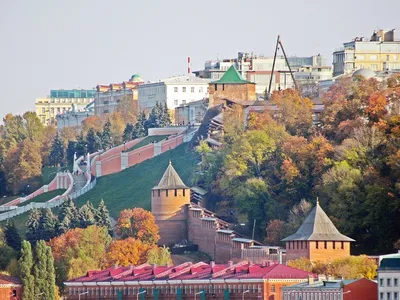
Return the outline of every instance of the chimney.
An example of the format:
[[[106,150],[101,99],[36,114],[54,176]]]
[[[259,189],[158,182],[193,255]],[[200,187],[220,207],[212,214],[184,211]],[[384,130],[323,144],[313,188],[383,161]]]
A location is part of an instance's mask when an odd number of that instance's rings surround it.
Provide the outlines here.
[[[213,268],[215,267],[215,261],[210,261],[210,265],[212,269]]]
[[[190,66],[191,60],[189,56],[188,58],[188,72],[189,76],[191,73],[191,64]]]
[[[314,276],[313,275],[309,275],[308,280],[308,284],[310,285],[314,284]]]

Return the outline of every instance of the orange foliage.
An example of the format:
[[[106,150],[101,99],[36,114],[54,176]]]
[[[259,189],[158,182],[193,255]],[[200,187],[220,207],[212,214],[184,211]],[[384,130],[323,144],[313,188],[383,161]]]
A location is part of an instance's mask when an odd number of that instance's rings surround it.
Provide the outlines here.
[[[145,210],[141,208],[136,208],[132,209],[126,209],[121,212],[119,217],[117,221],[117,234],[124,238],[132,237],[140,240],[146,243],[153,244],[157,243],[160,237],[159,234],[159,229],[155,222],[155,219],[151,212]]]
[[[379,91],[374,93],[370,94],[368,105],[366,109],[366,113],[368,114],[370,121],[375,122],[377,122],[386,115],[388,111],[387,110],[386,108],[389,103],[389,102],[384,92]]]
[[[123,240],[117,240],[112,243],[109,250],[107,254],[107,258],[109,266],[115,265],[123,266],[127,266],[130,264],[137,265],[146,262],[147,256],[147,252],[153,247],[157,247],[142,242],[138,240],[131,237]]]
[[[102,130],[103,125],[102,122],[98,116],[91,116],[82,121],[82,131],[85,133],[87,133],[90,128],[93,128],[95,132],[97,131],[101,132]]]

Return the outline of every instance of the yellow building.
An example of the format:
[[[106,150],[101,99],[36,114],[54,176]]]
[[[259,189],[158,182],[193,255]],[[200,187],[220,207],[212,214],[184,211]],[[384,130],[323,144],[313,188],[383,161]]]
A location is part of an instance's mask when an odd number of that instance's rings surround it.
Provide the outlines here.
[[[56,123],[56,116],[71,110],[74,105],[76,111],[82,110],[84,108],[93,101],[96,90],[51,90],[50,95],[46,98],[38,98],[35,103],[36,109],[36,113],[39,118],[43,124],[47,125]]]
[[[343,47],[337,50],[333,54],[333,76],[344,74],[350,74],[359,69],[370,69],[374,71],[383,71],[396,69],[400,69],[400,40],[396,40],[395,35],[395,29],[390,30],[376,30],[370,38],[362,37],[356,37],[350,42],[343,43]]]

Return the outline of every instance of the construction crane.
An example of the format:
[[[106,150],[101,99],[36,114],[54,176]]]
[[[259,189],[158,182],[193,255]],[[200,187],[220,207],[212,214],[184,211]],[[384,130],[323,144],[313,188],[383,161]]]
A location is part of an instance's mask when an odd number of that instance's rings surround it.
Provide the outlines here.
[[[266,100],[269,100],[271,95],[271,91],[272,81],[274,75],[274,71],[277,54],[277,53],[279,49],[279,45],[282,50],[285,60],[288,66],[289,70],[290,73],[295,86],[296,91],[298,89],[297,84],[295,80],[294,75],[292,71],[285,52],[284,49],[283,45],[280,39],[280,35],[278,35],[276,45],[274,57],[273,62],[271,75],[268,89],[267,98]]]

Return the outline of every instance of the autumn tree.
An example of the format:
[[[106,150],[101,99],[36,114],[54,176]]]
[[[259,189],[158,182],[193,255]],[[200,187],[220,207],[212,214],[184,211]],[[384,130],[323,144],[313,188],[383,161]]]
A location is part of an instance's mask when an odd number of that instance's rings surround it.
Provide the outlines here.
[[[140,240],[130,237],[122,240],[116,240],[110,244],[110,248],[107,254],[108,263],[110,266],[115,265],[123,266],[127,266],[130,264],[136,265],[141,264],[146,262],[147,258],[147,252],[152,246]]]
[[[239,137],[243,134],[244,130],[244,111],[242,105],[235,104],[230,108],[226,108],[223,114],[224,134],[223,138],[226,143],[231,144]]]
[[[136,208],[132,209],[126,209],[121,212],[119,217],[117,221],[116,230],[118,235],[125,239],[126,238],[131,237],[139,240],[149,244],[153,244],[157,243],[160,237],[159,234],[159,229],[151,212],[145,210],[141,208]]]
[[[168,265],[172,263],[171,253],[168,248],[164,247],[166,246],[161,247],[153,246],[147,253],[147,263],[151,264],[162,265]]]
[[[266,230],[266,237],[264,241],[266,244],[274,246],[281,246],[284,244],[280,241],[287,236],[286,231],[286,224],[283,220],[274,219],[269,222],[267,227]]]
[[[109,122],[111,123],[110,130],[112,142],[113,145],[118,145],[122,143],[122,136],[126,125],[120,113],[119,112],[115,112],[109,115]]]
[[[89,117],[84,119],[82,122],[82,131],[87,134],[90,129],[93,129],[94,132],[101,132],[103,128],[103,126],[102,122],[98,116],[89,116]]]
[[[120,101],[120,102],[117,107],[117,111],[120,115],[124,124],[135,124],[137,119],[138,110],[137,109],[137,100],[135,100],[130,96],[124,96]]]

